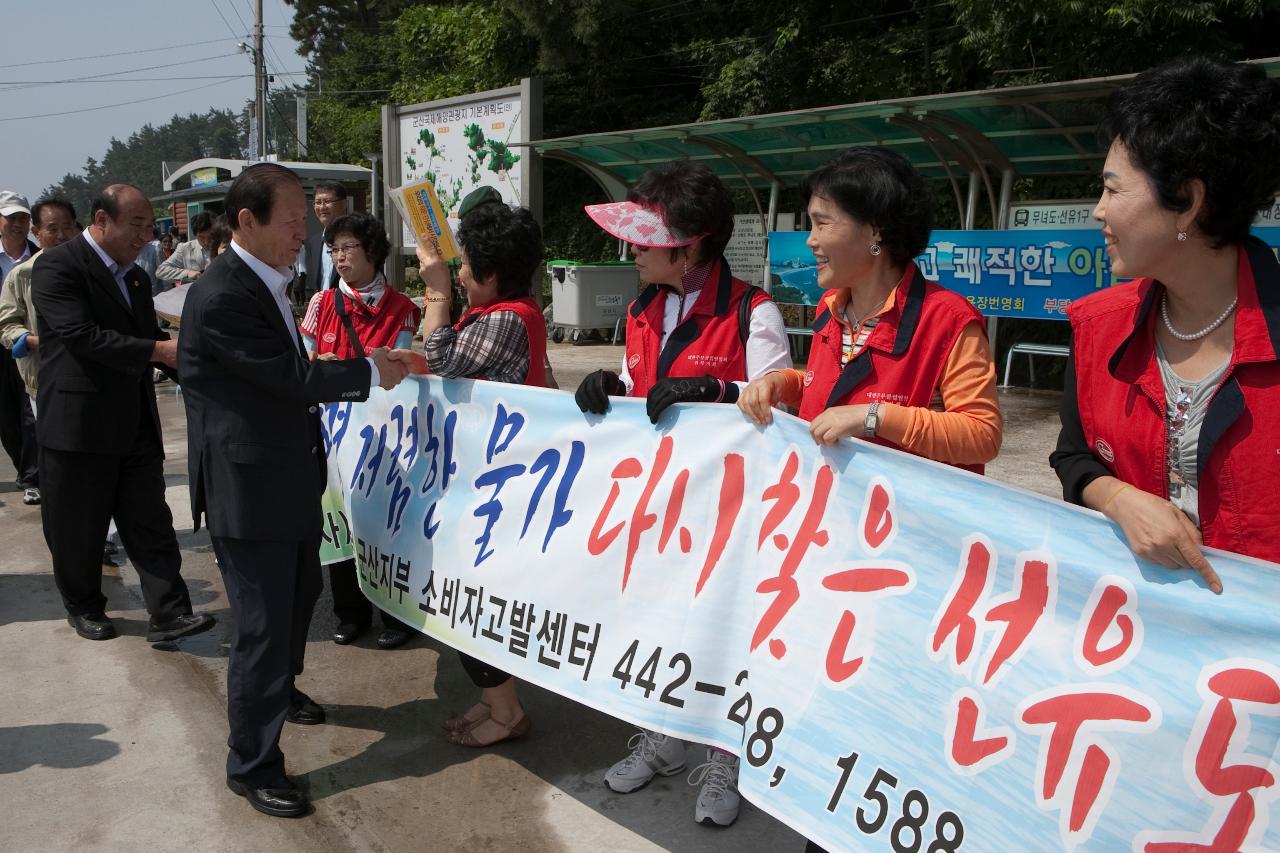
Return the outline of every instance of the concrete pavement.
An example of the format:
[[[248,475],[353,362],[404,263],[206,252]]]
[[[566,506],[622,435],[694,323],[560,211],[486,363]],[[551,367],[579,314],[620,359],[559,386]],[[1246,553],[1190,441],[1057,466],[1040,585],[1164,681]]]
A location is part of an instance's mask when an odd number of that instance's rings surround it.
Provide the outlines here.
[[[282,744],[292,774],[316,804],[313,816],[291,821],[261,816],[224,787],[226,658],[231,624],[224,591],[205,532],[192,533],[187,491],[184,413],[171,384],[157,386],[166,439],[168,496],[183,550],[185,574],[196,609],[215,614],[220,622],[206,634],[156,648],[145,642],[146,617],[136,575],[128,564],[107,570],[103,585],[121,638],[97,644],[80,639],[68,625],[52,577],[37,508],[25,507],[11,484],[0,487],[0,657],[5,661],[0,706],[0,850],[473,851],[730,851],[797,851],[804,847],[800,836],[745,802],[738,824],[727,830],[708,829],[691,822],[696,791],[678,774],[625,797],[611,793],[600,781],[606,768],[625,753],[631,726],[527,684],[520,687],[535,733],[526,741],[478,751],[452,746],[439,733],[440,720],[473,701],[474,691],[450,649],[424,637],[394,652],[378,650],[369,634],[352,647],[337,647],[329,639],[335,623],[327,590],[315,612],[302,687],[327,708],[329,723],[312,727],[286,726]],[[1006,450],[989,474],[1043,493],[1056,495],[1056,483],[1045,461],[1056,434],[1056,394],[1016,391],[1005,395]],[[549,345],[557,379],[570,391],[590,369],[617,366],[621,347]],[[0,461],[0,482],[12,484],[14,473],[6,457]]]

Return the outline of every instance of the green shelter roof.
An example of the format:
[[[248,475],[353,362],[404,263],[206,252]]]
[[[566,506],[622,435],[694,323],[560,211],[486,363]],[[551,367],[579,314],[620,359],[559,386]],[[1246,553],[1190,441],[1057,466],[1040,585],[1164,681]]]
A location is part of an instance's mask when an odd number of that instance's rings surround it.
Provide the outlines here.
[[[545,157],[571,162],[591,174],[614,197],[652,165],[684,158],[705,161],[731,186],[758,188],[795,185],[839,151],[854,145],[885,145],[905,155],[926,178],[950,180],[958,193],[960,180],[976,174],[987,183],[988,196],[1002,173],[1010,171],[1017,176],[1097,174],[1105,155],[1098,142],[1095,127],[1110,94],[1134,75],[1119,76],[969,92],[904,98],[660,127],[590,134],[529,142],[529,146]],[[1280,76],[1280,57],[1256,61],[1273,77]]]

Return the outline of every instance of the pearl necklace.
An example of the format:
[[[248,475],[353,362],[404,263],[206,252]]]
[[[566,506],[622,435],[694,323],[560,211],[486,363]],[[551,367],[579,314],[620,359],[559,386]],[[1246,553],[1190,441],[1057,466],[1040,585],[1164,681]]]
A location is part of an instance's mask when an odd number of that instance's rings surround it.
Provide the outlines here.
[[[1189,334],[1184,334],[1175,329],[1170,320],[1167,309],[1167,292],[1162,299],[1161,312],[1164,324],[1169,333],[1181,341],[1194,341],[1205,337],[1224,323],[1237,306],[1238,296],[1232,300],[1223,313],[1202,330]]]

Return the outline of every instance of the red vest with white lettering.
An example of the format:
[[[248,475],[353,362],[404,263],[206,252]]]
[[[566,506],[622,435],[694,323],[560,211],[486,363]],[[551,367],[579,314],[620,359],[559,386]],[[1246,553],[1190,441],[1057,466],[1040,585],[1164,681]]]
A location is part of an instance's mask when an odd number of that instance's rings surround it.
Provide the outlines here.
[[[834,291],[825,293],[813,326],[814,334],[805,376],[799,416],[809,422],[826,408],[879,401],[913,407],[928,408],[938,388],[949,357],[963,328],[976,321],[981,325],[981,315],[963,297],[926,279],[914,264],[910,264],[896,289],[893,307],[880,317],[860,352],[841,368],[843,326],[831,316],[829,303]],[[895,444],[874,436],[870,441],[899,449]],[[958,465],[967,470],[983,473],[982,465]]]
[[[1228,369],[1207,408],[1201,429],[1198,450],[1198,507],[1204,545],[1280,563],[1280,513],[1275,505],[1280,494],[1280,265],[1270,247],[1251,237],[1239,253],[1238,290],[1233,349]],[[1150,279],[1141,279],[1101,291],[1073,303],[1067,312],[1073,329],[1073,358],[1079,414],[1085,438],[1095,457],[1120,480],[1160,497],[1167,497],[1165,391],[1155,353],[1155,330],[1165,287]]]
[[[510,311],[516,314],[523,323],[528,341],[529,365],[523,384],[539,387],[546,387],[545,367],[546,357],[546,325],[542,312],[531,295],[517,299],[500,299],[485,306],[468,309],[453,326],[455,331],[460,331],[468,325],[486,315],[498,311]]]
[[[745,381],[747,377],[745,348],[740,334],[739,305],[750,287],[746,282],[732,277],[728,263],[720,258],[714,264],[693,306],[668,337],[665,347],[661,347],[666,299],[681,298],[668,288],[650,284],[628,308],[626,332],[626,361],[633,384],[630,396],[643,398],[658,380],[664,378],[712,376],[726,382]],[[752,296],[751,311],[770,297],[758,289]]]

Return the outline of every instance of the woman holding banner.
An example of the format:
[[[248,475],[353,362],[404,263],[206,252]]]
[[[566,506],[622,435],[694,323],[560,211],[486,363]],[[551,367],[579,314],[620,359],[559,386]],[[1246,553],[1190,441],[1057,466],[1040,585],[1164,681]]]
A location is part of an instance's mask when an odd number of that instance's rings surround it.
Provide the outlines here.
[[[1079,300],[1068,310],[1074,340],[1061,409],[1062,431],[1050,461],[1063,484],[1065,499],[1100,511],[1119,526],[1135,555],[1172,569],[1194,568],[1213,592],[1221,592],[1221,582],[1200,550],[1201,544],[1280,562],[1280,515],[1275,508],[1277,449],[1280,445],[1280,267],[1271,249],[1248,233],[1254,217],[1280,192],[1280,81],[1268,79],[1260,67],[1187,56],[1141,74],[1114,95],[1101,129],[1111,144],[1102,175],[1103,191],[1093,216],[1100,221],[1114,275],[1134,280]]]
[[[748,385],[737,404],[757,425],[770,423],[772,407],[781,402],[798,409],[818,444],[830,445],[842,438],[856,437],[976,471],[996,456],[1002,440],[1002,419],[996,391],[996,373],[981,315],[962,297],[926,280],[912,259],[925,250],[932,224],[932,199],[921,177],[904,157],[885,148],[850,148],[808,177],[803,187],[812,228],[808,242],[818,263],[818,282],[824,287],[806,372],[792,369],[774,371]]]
[[[977,471],[998,453],[1002,436],[1002,418],[997,399],[995,370],[981,315],[962,297],[927,281],[911,259],[925,250],[932,224],[932,199],[919,175],[904,157],[885,148],[852,148],[808,177],[804,187],[812,230],[807,243],[816,256],[818,282],[823,288],[807,370],[777,370],[749,384],[737,404],[756,424],[770,423],[772,407],[780,402],[797,408],[817,443],[830,445],[845,437],[857,437]]]
[[[312,360],[361,358],[378,347],[409,349],[421,312],[408,297],[389,288],[381,271],[389,250],[389,241],[382,222],[363,212],[339,216],[328,224],[322,237],[339,278],[337,287],[319,291],[311,299],[299,330]],[[355,559],[329,564],[329,575],[337,624],[332,640],[339,645],[351,644],[372,625],[373,606],[359,589]],[[378,647],[389,650],[404,645],[415,635],[412,629],[384,611],[381,615],[383,630],[377,637]]]
[[[462,255],[458,277],[466,292],[468,307],[458,322],[450,325],[451,282],[448,267],[427,241],[419,241],[417,252],[426,293],[422,330],[427,365],[431,373],[447,378],[472,378],[542,387],[546,386],[546,329],[543,315],[531,293],[532,278],[543,256],[540,228],[527,208],[512,209],[503,204],[480,204],[462,218],[457,236]],[[533,728],[517,695],[516,680],[507,673],[459,651],[464,669],[481,692],[480,701],[465,712],[452,715],[443,723],[448,741],[473,748],[526,737]]]
[[[628,201],[588,206],[587,214],[609,234],[630,244],[641,282],[647,285],[627,311],[626,349],[620,373],[602,370],[587,375],[574,395],[581,411],[603,414],[610,408],[609,396],[645,397],[650,420],[656,424],[666,408],[677,402],[734,402],[746,381],[791,364],[784,324],[779,310],[765,292],[733,276],[723,253],[733,230],[733,204],[726,187],[708,166],[681,161],[647,171],[628,194]],[[644,729],[631,739],[632,752],[609,769],[604,780],[612,790],[626,794],[640,789],[657,775],[674,775],[685,768],[685,744],[678,739]],[[736,789],[739,757],[718,748],[707,748],[706,761],[692,772],[690,782],[702,785],[694,810],[696,822],[728,827],[737,819],[740,799]]]

